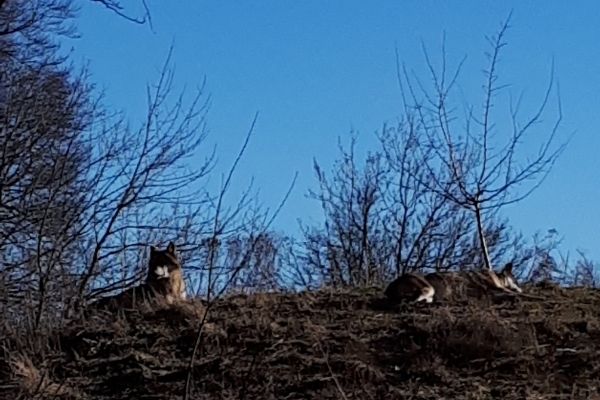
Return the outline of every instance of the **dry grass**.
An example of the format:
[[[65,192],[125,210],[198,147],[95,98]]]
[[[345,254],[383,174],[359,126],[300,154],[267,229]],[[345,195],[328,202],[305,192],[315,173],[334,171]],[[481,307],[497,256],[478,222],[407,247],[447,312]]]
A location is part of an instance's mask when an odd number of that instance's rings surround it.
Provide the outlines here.
[[[48,369],[44,368],[39,369],[28,355],[18,355],[10,356],[8,363],[11,374],[10,382],[13,384],[6,387],[14,390],[15,398],[23,398],[32,399],[37,398],[41,399],[52,398],[69,398],[76,399],[82,397],[79,393],[64,382],[60,384],[55,382],[50,378]]]
[[[330,291],[296,294],[262,294],[232,297],[215,303],[204,329],[203,346],[193,368],[193,399],[239,398],[256,399],[394,399],[401,398],[424,399],[513,399],[594,398],[600,387],[600,292],[583,289],[529,288],[543,300],[494,298],[478,303],[387,305],[381,298],[381,290]],[[58,340],[45,357],[47,379],[29,360],[10,364],[8,381],[16,384],[1,386],[0,397],[15,398],[15,391],[34,387],[37,381],[49,388],[61,381],[73,390],[58,395],[65,398],[76,389],[83,399],[181,399],[190,355],[204,307],[200,302],[180,305],[156,304],[122,312],[118,315],[97,312],[85,321],[75,321],[58,336]]]

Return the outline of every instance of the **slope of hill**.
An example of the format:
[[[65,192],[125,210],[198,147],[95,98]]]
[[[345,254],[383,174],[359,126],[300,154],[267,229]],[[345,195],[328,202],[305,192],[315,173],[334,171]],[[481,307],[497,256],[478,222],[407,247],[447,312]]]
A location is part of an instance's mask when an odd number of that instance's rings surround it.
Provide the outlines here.
[[[448,305],[430,304],[388,306],[381,298],[381,290],[328,291],[294,294],[260,294],[232,297],[218,301],[210,311],[193,368],[192,399],[439,399],[512,399],[593,398],[600,391],[600,290],[547,287],[526,289],[540,299],[495,297],[476,302],[457,302]],[[175,399],[183,397],[189,362],[204,307],[197,303],[184,306],[164,306],[127,311],[121,315],[95,314],[86,321],[75,321],[59,335],[44,357],[24,357],[6,348],[0,364],[0,398],[32,398],[35,391],[49,398],[56,392],[63,398],[118,399]]]

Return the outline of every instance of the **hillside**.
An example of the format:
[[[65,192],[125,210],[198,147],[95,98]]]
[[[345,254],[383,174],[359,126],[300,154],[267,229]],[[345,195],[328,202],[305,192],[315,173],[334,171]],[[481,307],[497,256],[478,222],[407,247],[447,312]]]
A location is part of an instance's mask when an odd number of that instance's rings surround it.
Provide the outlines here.
[[[600,291],[580,288],[531,288],[526,290],[540,299],[496,297],[475,303],[457,302],[450,305],[429,304],[388,306],[381,298],[381,289],[294,294],[263,294],[230,297],[217,302],[211,310],[194,370],[194,399],[437,399],[517,399],[592,398],[600,389]],[[95,314],[86,321],[75,321],[59,335],[43,360],[22,358],[7,348],[0,363],[0,398],[32,398],[22,391],[61,392],[60,398],[120,399],[182,399],[188,365],[203,307],[199,304],[127,311],[122,316]]]

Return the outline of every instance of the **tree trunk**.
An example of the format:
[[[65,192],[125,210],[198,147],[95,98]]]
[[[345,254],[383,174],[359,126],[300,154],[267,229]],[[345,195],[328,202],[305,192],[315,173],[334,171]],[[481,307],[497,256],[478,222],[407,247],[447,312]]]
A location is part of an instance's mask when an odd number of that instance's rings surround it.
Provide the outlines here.
[[[493,270],[490,259],[487,243],[485,237],[480,206],[478,201],[476,201],[474,206],[477,224],[478,235],[486,269],[491,271]]]

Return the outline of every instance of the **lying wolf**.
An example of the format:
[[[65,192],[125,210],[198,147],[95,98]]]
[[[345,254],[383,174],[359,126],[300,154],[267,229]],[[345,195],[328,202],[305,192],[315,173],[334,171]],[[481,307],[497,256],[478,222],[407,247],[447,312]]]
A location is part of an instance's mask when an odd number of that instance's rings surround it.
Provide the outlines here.
[[[513,264],[509,262],[498,274],[494,270],[454,272],[434,272],[424,276],[414,273],[406,273],[395,279],[389,284],[384,293],[389,300],[396,301],[407,300],[417,302],[425,301],[429,303],[435,300],[440,301],[447,300],[455,295],[480,298],[495,290],[511,293],[523,293],[512,272]]]
[[[447,300],[454,296],[460,297],[477,298],[481,298],[494,291],[499,291],[511,293],[522,293],[522,289],[518,285],[512,271],[513,267],[513,263],[509,263],[498,273],[492,270],[455,272],[435,272],[426,275],[425,278],[435,289],[434,299],[438,301]]]

